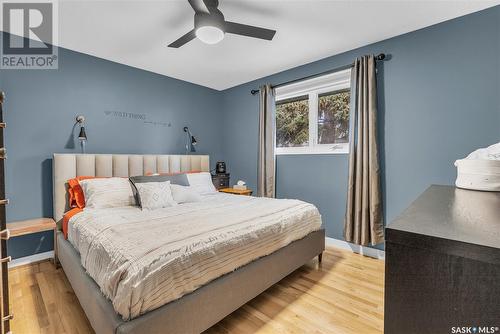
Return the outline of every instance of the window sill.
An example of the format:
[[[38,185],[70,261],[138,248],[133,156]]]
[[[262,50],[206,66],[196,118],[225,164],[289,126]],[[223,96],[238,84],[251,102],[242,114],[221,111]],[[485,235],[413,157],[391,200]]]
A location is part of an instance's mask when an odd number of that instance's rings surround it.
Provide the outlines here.
[[[293,155],[346,155],[349,153],[347,152],[299,152],[301,153],[295,152],[282,152],[278,153],[275,153],[276,156]]]
[[[275,155],[330,155],[349,154],[349,149],[347,145],[345,147],[337,148],[318,148],[314,149],[308,148],[299,148],[285,149],[281,149],[277,148],[275,151]]]

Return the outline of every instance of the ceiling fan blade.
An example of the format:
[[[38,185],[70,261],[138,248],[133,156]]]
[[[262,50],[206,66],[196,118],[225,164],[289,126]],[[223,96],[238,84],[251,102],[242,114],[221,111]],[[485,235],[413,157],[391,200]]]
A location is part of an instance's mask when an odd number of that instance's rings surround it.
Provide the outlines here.
[[[217,8],[219,4],[219,1],[217,0],[202,0],[209,14],[220,13],[220,12]]]
[[[225,21],[225,32],[228,33],[236,34],[251,37],[268,40],[272,40],[276,32],[277,31],[269,29],[263,28],[242,24],[231,22]]]
[[[261,6],[255,1],[224,1],[223,6],[223,10],[230,9],[230,11],[243,12],[250,15],[253,15],[269,17],[279,17],[279,15],[284,14],[277,8],[265,7]]]
[[[168,45],[168,47],[177,48],[181,47],[182,46],[195,38],[196,38],[195,30],[191,30],[191,31],[187,33],[175,41]]]
[[[188,0],[189,3],[193,9],[196,13],[205,13],[209,14],[209,11],[203,0]]]

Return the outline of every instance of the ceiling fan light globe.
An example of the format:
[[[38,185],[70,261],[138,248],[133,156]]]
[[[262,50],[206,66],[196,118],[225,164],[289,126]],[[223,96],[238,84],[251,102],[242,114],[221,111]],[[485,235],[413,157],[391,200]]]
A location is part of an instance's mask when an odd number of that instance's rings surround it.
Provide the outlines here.
[[[213,26],[205,25],[207,26],[202,26],[196,29],[196,37],[206,44],[214,44],[218,43],[223,40],[224,36],[224,31],[217,27]]]

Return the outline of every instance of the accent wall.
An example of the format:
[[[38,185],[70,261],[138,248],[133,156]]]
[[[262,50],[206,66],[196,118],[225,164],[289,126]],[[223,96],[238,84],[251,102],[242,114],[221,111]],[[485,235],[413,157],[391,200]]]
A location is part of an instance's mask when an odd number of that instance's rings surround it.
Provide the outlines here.
[[[233,180],[242,179],[255,189],[257,178],[258,111],[259,97],[250,95],[250,91],[266,83],[276,84],[318,73],[351,63],[356,57],[367,54],[387,53],[389,59],[378,64],[378,104],[383,194],[385,206],[385,221],[390,222],[422,192],[431,184],[454,184],[456,172],[453,162],[474,150],[500,141],[500,5],[492,8],[389,39],[253,81],[224,91],[224,155]],[[317,205],[322,215],[328,237],[343,239],[343,222],[346,204],[348,156],[344,154],[329,155],[281,155],[277,157],[276,182],[277,197],[302,199]]]
[[[0,89],[6,92],[4,111],[6,124],[5,139],[8,156],[6,163],[6,190],[10,203],[7,208],[7,222],[35,218],[52,216],[52,153],[80,152],[77,127],[73,128],[76,115],[86,116],[87,152],[92,153],[183,154],[186,137],[182,127],[188,126],[198,141],[197,153],[210,155],[212,165],[223,157],[220,135],[223,131],[219,120],[221,116],[222,93],[208,88],[65,49],[59,47],[59,68],[55,70],[0,70]],[[53,234],[48,232],[9,239],[9,254],[16,258],[53,250]]]

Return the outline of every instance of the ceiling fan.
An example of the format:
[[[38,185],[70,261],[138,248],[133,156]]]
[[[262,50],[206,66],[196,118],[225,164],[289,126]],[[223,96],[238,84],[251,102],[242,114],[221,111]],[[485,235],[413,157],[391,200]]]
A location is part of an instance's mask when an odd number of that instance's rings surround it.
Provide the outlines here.
[[[219,0],[187,0],[195,12],[194,21],[194,29],[190,31],[167,46],[177,49],[195,38],[199,39],[205,43],[210,44],[215,44],[221,41],[224,37],[225,33],[229,33],[234,34],[261,39],[272,40],[276,32],[275,30],[226,21],[221,11],[217,8],[219,4]]]

